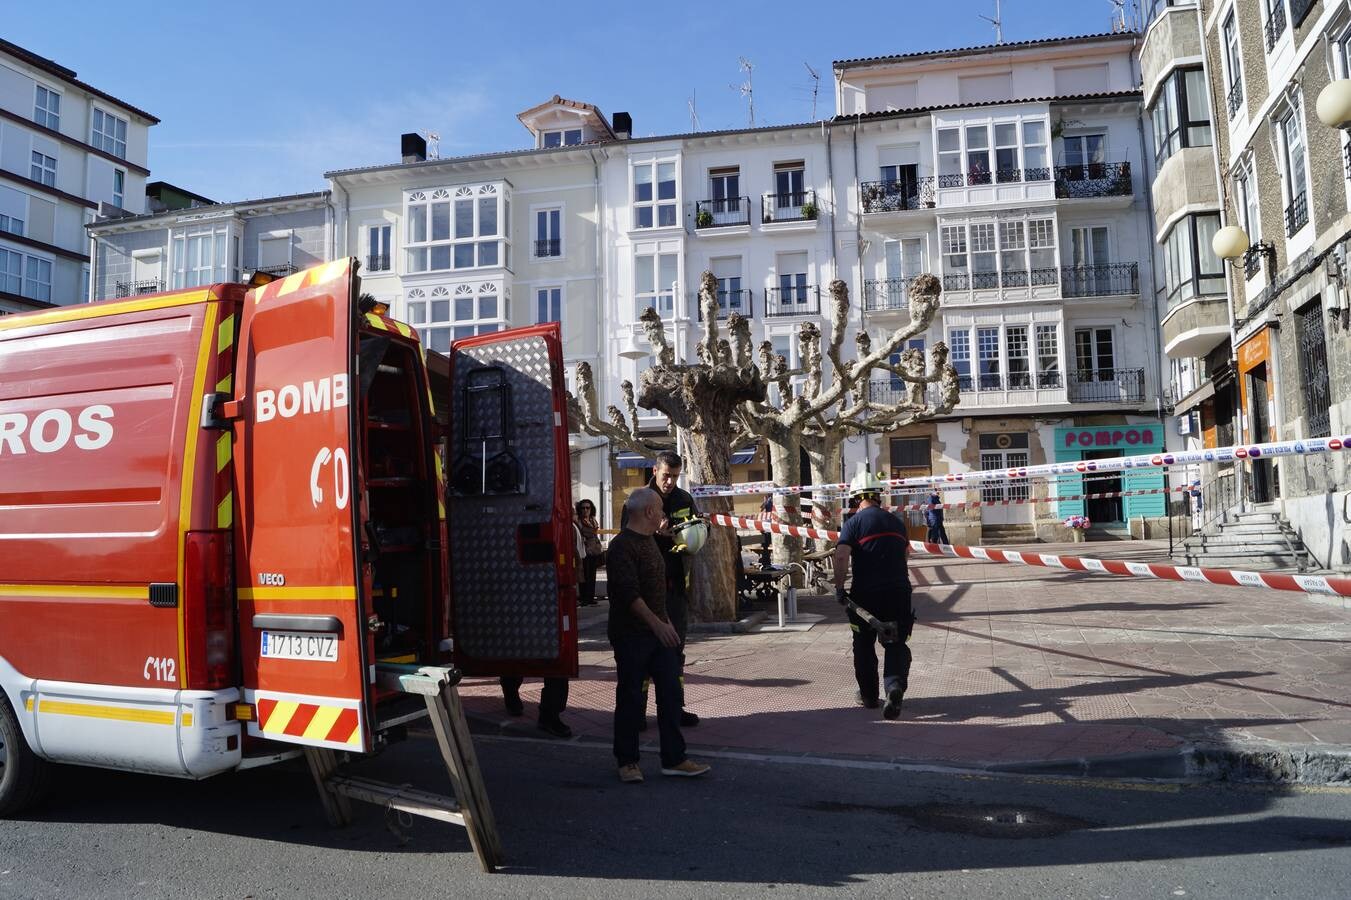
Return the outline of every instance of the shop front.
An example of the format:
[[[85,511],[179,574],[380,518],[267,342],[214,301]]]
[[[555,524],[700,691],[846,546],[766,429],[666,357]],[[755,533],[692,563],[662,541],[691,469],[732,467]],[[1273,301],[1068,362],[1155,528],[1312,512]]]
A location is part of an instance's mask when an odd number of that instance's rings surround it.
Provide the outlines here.
[[[1163,425],[1133,425],[1118,424],[1058,428],[1054,430],[1055,462],[1085,462],[1081,474],[1056,477],[1056,496],[1077,496],[1085,494],[1107,494],[1164,488],[1166,479],[1162,470],[1099,472],[1093,463],[1098,460],[1163,452]],[[1060,520],[1072,515],[1085,515],[1097,526],[1121,525],[1136,517],[1161,517],[1165,515],[1166,494],[1156,493],[1131,496],[1061,501],[1056,504],[1056,516]]]
[[[1245,426],[1243,442],[1265,443],[1276,439],[1272,413],[1275,397],[1270,348],[1270,331],[1265,327],[1237,346],[1237,364],[1240,401]],[[1271,459],[1258,459],[1251,462],[1250,470],[1252,475],[1251,491],[1253,501],[1259,503],[1275,500],[1276,487]]]

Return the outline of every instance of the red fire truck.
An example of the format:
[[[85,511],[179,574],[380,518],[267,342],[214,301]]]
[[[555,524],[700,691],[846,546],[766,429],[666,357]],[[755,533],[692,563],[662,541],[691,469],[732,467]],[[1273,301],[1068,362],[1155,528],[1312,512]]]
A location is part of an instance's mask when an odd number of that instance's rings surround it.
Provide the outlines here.
[[[198,778],[284,759],[296,745],[366,753],[377,750],[386,732],[416,715],[406,696],[380,688],[375,672],[380,663],[455,664],[466,673],[576,676],[574,547],[560,340],[556,324],[483,335],[456,344],[449,359],[424,353],[414,329],[361,306],[355,260],[342,259],[257,286],[223,284],[0,318],[0,815],[14,813],[36,799],[53,762]]]

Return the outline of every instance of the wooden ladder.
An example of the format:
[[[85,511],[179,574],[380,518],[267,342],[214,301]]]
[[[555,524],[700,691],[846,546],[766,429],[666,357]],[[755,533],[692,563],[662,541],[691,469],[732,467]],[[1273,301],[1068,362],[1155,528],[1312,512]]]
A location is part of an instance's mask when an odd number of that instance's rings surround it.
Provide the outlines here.
[[[347,826],[352,818],[349,799],[373,803],[394,810],[464,826],[483,871],[493,873],[504,861],[501,843],[456,686],[462,677],[455,668],[377,664],[377,683],[384,688],[422,695],[455,796],[451,797],[341,773],[334,749],[305,747],[306,759],[331,825]]]

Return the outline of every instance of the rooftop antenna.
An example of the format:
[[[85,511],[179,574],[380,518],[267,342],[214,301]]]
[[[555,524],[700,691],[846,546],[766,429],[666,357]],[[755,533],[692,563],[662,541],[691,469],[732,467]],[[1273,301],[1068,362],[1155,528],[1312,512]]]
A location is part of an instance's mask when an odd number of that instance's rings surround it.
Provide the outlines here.
[[[819,90],[820,77],[818,72],[809,64],[804,61],[804,65],[813,81],[812,94],[812,109],[811,120],[816,121],[817,98]]]
[[[739,66],[746,74],[746,81],[739,85],[731,85],[733,89],[739,90],[741,95],[747,98],[748,104],[749,123],[750,127],[755,127],[752,74],[754,65],[744,57],[739,57]]]
[[[697,132],[700,130],[700,125],[696,107],[697,97],[697,91],[694,91],[687,102],[689,110],[691,122],[691,132]]]
[[[439,159],[439,132],[427,130],[426,137],[428,143],[427,156],[428,160]]]
[[[1134,0],[1109,0],[1113,8],[1111,31],[1115,33],[1123,33],[1134,30],[1139,4]],[[1128,3],[1130,11],[1128,16]]]
[[[995,0],[995,13],[994,17],[987,16],[983,14],[978,14],[979,17],[991,23],[995,29],[996,37],[996,44],[1003,44],[1002,25],[1001,0]]]

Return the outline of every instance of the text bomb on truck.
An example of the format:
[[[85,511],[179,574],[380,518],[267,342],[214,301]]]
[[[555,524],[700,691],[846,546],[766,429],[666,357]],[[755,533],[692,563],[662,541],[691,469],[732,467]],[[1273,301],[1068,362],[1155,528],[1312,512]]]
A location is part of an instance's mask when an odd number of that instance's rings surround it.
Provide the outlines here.
[[[0,815],[14,814],[37,800],[53,764],[76,764],[197,779],[285,758],[296,746],[371,753],[421,706],[375,678],[381,664],[455,665],[462,673],[576,676],[576,583],[560,334],[556,324],[479,335],[455,343],[448,358],[424,350],[414,329],[361,306],[355,260],[341,259],[256,286],[224,284],[0,317]]]

